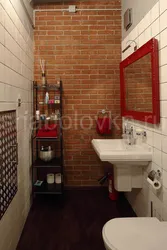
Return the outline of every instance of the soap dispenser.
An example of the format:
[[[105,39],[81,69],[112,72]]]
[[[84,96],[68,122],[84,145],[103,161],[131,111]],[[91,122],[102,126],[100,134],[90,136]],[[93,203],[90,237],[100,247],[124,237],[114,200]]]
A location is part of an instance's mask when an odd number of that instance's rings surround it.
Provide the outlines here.
[[[126,143],[127,137],[127,124],[125,123],[123,128],[123,132],[122,136],[123,140],[125,140]]]
[[[132,125],[130,129],[128,132],[128,145],[134,145],[135,144],[135,140],[133,127]]]
[[[136,130],[136,136],[137,144],[140,145],[142,144],[143,140],[143,131],[139,128],[137,129]]]

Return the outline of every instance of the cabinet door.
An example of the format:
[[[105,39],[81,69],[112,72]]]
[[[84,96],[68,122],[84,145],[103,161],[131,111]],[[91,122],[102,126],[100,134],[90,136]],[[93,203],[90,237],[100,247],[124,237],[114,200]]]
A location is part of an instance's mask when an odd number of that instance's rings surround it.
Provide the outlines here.
[[[0,220],[4,214],[9,206],[17,191],[17,176],[18,154],[17,137],[16,118],[16,111],[9,111],[5,112],[0,112]]]

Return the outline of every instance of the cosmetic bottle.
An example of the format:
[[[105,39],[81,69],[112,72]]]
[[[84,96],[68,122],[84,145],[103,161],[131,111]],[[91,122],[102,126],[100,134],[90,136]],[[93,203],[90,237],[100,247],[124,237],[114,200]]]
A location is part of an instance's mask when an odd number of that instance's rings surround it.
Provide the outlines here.
[[[50,93],[46,92],[45,99],[45,104],[48,104],[49,100],[49,94]]]
[[[45,73],[42,73],[42,86],[46,86],[46,77]]]
[[[39,121],[40,119],[40,111],[38,110],[36,110],[36,120]]]

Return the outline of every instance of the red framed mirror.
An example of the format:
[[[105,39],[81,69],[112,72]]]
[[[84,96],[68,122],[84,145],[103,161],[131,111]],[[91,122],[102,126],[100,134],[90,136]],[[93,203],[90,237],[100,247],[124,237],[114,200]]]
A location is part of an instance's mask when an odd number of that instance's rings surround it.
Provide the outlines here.
[[[121,112],[122,116],[149,123],[156,124],[160,123],[160,111],[159,88],[159,74],[158,43],[157,39],[153,38],[148,42],[127,58],[120,63],[120,77],[121,99]]]

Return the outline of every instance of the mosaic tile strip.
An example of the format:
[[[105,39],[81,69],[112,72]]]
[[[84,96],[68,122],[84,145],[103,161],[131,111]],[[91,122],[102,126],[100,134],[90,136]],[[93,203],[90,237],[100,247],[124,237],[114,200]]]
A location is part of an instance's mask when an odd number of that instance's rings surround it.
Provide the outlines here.
[[[16,111],[9,111],[5,112],[0,112],[0,219],[2,218],[9,206],[15,195],[17,191],[17,173],[18,157],[17,138],[16,117]]]

